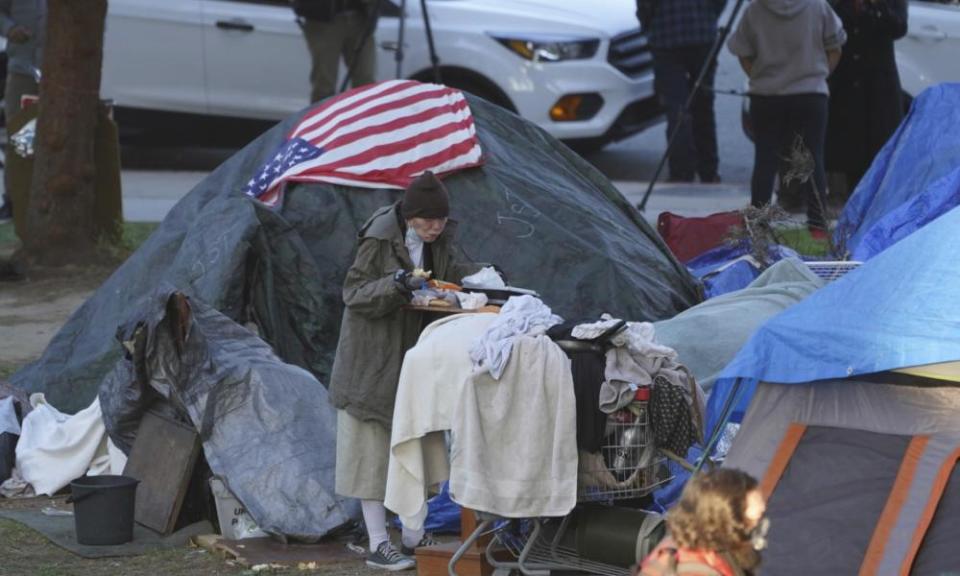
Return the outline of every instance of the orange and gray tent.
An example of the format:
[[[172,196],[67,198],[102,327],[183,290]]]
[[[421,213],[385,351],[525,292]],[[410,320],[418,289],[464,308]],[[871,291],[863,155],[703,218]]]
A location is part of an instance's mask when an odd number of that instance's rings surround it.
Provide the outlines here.
[[[761,480],[761,487],[768,497],[768,515],[771,520],[769,547],[764,554],[764,575],[855,574],[893,575],[898,574],[939,575],[960,569],[960,438],[960,382],[889,372],[862,377],[817,382],[806,385],[760,384],[724,465],[745,470]]]
[[[769,499],[770,535],[762,572],[766,575],[823,574],[936,575],[960,571],[960,343],[960,207],[949,212],[762,326],[725,371],[714,390],[713,407],[724,406],[713,421],[738,420],[737,391],[748,407],[723,466],[741,468],[757,477]]]

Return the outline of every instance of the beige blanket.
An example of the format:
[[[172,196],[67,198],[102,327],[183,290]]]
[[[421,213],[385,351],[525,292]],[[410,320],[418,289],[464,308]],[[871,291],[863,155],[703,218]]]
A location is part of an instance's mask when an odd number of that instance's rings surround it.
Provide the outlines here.
[[[476,313],[451,316],[432,323],[423,331],[416,346],[407,352],[401,371],[392,426],[390,459],[388,465],[385,506],[399,515],[404,525],[412,529],[422,528],[426,515],[427,489],[449,478],[449,465],[443,431],[450,429],[454,410],[465,383],[472,376],[473,366],[468,352],[476,339],[481,337],[497,315]]]
[[[578,458],[577,453],[575,403],[570,362],[564,352],[546,336],[521,336],[516,341],[508,363],[499,380],[494,380],[487,371],[473,375],[466,385],[454,415],[452,432],[450,492],[456,502],[470,508],[507,517],[565,516],[576,504]]]

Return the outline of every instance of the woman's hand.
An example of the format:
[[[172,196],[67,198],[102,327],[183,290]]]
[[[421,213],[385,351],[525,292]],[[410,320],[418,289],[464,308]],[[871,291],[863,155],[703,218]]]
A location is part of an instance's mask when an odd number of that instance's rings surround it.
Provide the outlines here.
[[[412,273],[402,269],[398,269],[394,275],[394,282],[400,291],[408,295],[416,290],[422,289],[427,281],[425,277]]]

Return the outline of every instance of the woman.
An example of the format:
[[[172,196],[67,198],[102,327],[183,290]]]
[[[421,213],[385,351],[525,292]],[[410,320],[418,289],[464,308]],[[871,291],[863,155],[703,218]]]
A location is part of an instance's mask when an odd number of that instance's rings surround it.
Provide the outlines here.
[[[831,190],[831,194],[844,198],[856,187],[879,151],[896,129],[903,118],[903,98],[894,53],[894,41],[907,33],[907,0],[832,0],[831,5],[842,21],[848,37],[840,62],[829,80],[830,95],[826,155],[827,170],[843,176],[843,190]]]
[[[842,46],[846,38],[841,22],[825,0],[757,0],[749,5],[728,42],[729,50],[739,58],[741,66],[749,77],[750,111],[755,143],[755,161],[751,187],[751,203],[758,208],[770,202],[778,170],[782,186],[793,177],[809,182],[807,196],[807,223],[812,235],[821,238],[826,237],[826,222],[822,212],[826,188],[826,175],[824,157],[828,103],[827,78],[840,59]],[[810,159],[799,162],[803,167],[788,166],[786,160],[792,156]]]
[[[369,538],[368,566],[393,571],[414,568],[413,550],[434,543],[422,531],[403,529],[401,550],[396,549],[387,535],[384,503],[392,418],[400,370],[404,355],[416,342],[421,328],[422,314],[404,309],[413,291],[423,284],[423,277],[413,273],[416,268],[432,271],[434,278],[460,283],[463,277],[478,271],[481,266],[457,259],[453,239],[456,225],[448,221],[449,200],[446,188],[430,171],[409,185],[401,202],[378,209],[360,230],[357,256],[347,275],[343,290],[345,309],[329,390],[330,401],[337,409],[337,444],[335,490],[338,495],[360,499]]]
[[[732,576],[753,574],[760,564],[759,550],[765,546],[765,534],[768,524],[763,517],[766,507],[764,498],[754,478],[740,470],[720,468],[691,478],[674,508],[667,513],[666,523],[669,534],[641,564],[639,572],[642,576],[690,575],[707,576]]]

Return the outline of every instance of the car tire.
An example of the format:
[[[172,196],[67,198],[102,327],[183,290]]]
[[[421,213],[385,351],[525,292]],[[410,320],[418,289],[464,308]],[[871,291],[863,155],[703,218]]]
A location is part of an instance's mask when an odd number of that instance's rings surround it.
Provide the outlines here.
[[[515,113],[518,111],[506,94],[494,83],[486,78],[466,69],[458,68],[440,68],[442,84],[471,94]],[[410,79],[422,82],[434,82],[432,70],[428,69],[413,75]]]
[[[593,138],[584,138],[564,140],[563,142],[576,153],[582,156],[587,156],[601,151],[612,140],[602,137],[597,137]]]

